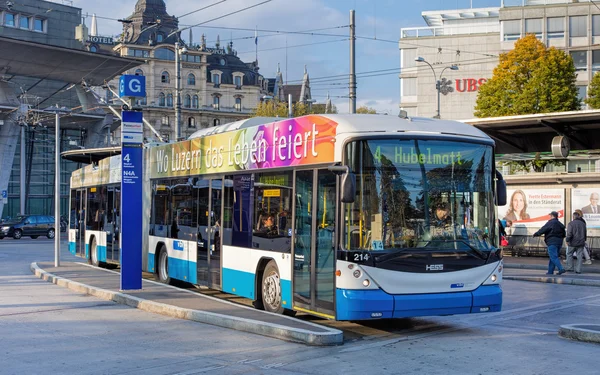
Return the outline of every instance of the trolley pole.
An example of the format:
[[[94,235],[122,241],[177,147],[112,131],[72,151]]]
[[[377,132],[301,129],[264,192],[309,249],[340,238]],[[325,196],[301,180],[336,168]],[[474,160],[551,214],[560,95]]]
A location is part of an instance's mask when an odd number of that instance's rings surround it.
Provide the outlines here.
[[[356,113],[356,84],[355,61],[355,43],[356,39],[355,32],[355,11],[350,9],[350,63],[349,92],[349,111],[352,115]]]

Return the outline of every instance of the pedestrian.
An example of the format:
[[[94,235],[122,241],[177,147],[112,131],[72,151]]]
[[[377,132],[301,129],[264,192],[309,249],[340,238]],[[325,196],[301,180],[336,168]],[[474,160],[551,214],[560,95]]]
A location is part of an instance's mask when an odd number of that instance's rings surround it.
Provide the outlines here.
[[[578,212],[576,210],[573,214],[573,220],[568,224],[566,240],[568,246],[567,253],[567,271],[571,272],[575,269],[575,273],[580,274],[583,258],[583,251],[587,238],[587,232],[586,223]],[[577,261],[573,269],[573,253],[576,253]]]
[[[553,275],[556,267],[559,271],[557,275],[561,275],[566,272],[560,261],[558,254],[560,249],[562,246],[565,235],[565,227],[558,219],[558,212],[552,211],[550,214],[550,220],[541,228],[537,232],[533,234],[534,237],[538,237],[544,234],[544,240],[548,248],[549,262],[547,275]]]
[[[583,258],[585,259],[583,263],[585,265],[591,265],[592,263],[591,259],[590,254],[591,253],[589,245],[586,240],[583,251]],[[577,209],[574,211],[580,214],[581,220],[585,223],[584,215],[581,209]]]

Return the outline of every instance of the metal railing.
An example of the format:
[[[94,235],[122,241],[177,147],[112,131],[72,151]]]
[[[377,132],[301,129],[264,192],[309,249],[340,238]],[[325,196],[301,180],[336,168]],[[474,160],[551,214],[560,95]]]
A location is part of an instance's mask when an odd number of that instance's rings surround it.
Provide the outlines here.
[[[506,255],[517,256],[547,256],[547,246],[544,241],[543,237],[534,237],[531,235],[511,235],[506,237],[508,241],[508,246],[503,247],[504,252]],[[600,237],[588,237],[587,242],[589,246],[590,256],[592,258],[600,259]],[[566,253],[566,246],[563,246],[560,250],[560,253],[563,257]]]
[[[432,37],[442,36],[461,35],[478,34],[485,33],[500,32],[500,23],[495,24],[485,24],[461,26],[456,25],[452,26],[424,27],[419,27],[401,28],[401,38],[409,38]]]
[[[560,4],[582,3],[586,2],[590,2],[590,0],[501,0],[501,8],[510,7],[515,7],[536,6],[540,6]]]

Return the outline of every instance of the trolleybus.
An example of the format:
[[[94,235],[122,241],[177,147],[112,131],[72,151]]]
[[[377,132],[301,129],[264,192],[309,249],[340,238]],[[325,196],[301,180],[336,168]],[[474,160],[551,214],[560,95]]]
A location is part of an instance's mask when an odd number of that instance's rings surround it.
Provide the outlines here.
[[[142,199],[144,239],[139,248],[124,251],[142,251],[142,268],[164,283],[180,280],[248,298],[259,308],[276,313],[299,311],[330,319],[354,320],[476,313],[501,311],[502,254],[498,247],[495,204],[505,204],[506,186],[494,166],[494,141],[476,128],[452,121],[373,115],[311,115],[288,119],[255,118],[197,131],[187,140],[144,149],[144,193]],[[73,172],[71,180],[70,250],[97,265],[120,262],[120,211],[128,208],[120,206],[120,155]]]

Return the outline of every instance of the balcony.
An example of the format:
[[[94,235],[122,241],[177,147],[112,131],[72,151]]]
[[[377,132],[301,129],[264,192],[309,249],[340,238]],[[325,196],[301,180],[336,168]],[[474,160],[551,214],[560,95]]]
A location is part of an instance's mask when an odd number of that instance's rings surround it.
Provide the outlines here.
[[[433,27],[421,27],[401,28],[401,39],[406,38],[439,37],[437,36],[469,35],[472,34],[500,33],[500,23],[493,24],[489,24],[466,25],[462,26],[458,25]]]

